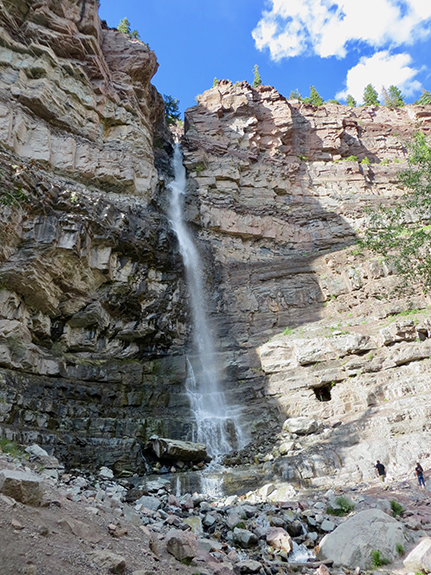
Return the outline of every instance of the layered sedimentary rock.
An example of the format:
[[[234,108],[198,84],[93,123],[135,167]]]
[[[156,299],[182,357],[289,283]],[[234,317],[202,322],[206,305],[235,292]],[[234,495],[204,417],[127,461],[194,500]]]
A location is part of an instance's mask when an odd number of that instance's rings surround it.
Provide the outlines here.
[[[150,82],[157,68],[156,57],[144,42],[132,41],[99,21],[96,0],[0,1],[0,426],[9,437],[38,443],[55,450],[67,465],[113,466],[117,472],[142,466],[141,448],[152,434],[178,439],[192,440],[189,402],[184,387],[190,328],[182,262],[165,213],[171,142],[162,119],[162,99]],[[419,433],[428,409],[429,334],[428,301],[419,290],[410,297],[393,298],[397,281],[390,264],[359,251],[354,242],[366,223],[364,206],[398,198],[397,173],[406,166],[407,143],[418,128],[430,133],[431,108],[410,106],[397,110],[328,105],[317,108],[285,99],[274,88],[222,82],[201,96],[197,106],[187,111],[183,147],[189,178],[186,213],[205,265],[208,308],[228,403],[239,407],[245,434],[278,429],[285,416],[306,415],[319,420],[317,442],[331,447],[304,452],[308,439],[285,438],[283,458],[273,468],[284,477],[311,479],[347,462],[360,478],[369,462],[357,467],[358,451],[373,428],[388,438],[385,453],[396,452],[395,435],[406,434],[420,455]],[[377,446],[365,450],[363,459],[378,455]],[[416,324],[401,314],[415,313]]]
[[[0,414],[2,428],[12,438],[54,446],[69,465],[109,463],[120,469],[141,464],[140,447],[151,433],[184,435],[184,417],[175,424],[176,405],[188,408],[182,388],[185,362],[165,357],[168,350],[180,350],[186,339],[187,327],[181,259],[159,202],[165,188],[155,166],[166,162],[171,143],[163,119],[163,100],[150,82],[158,66],[155,54],[142,41],[133,41],[99,22],[97,1],[54,0],[5,2],[0,5],[0,309]]]
[[[232,392],[248,404],[243,417],[249,418],[250,426],[264,423],[262,404],[277,406],[283,417],[303,415],[314,417],[322,423],[321,433],[294,445],[289,439],[289,457],[277,461],[273,468],[284,477],[312,480],[345,466],[345,475],[338,469],[341,484],[348,477],[369,477],[373,458],[378,458],[406,473],[413,457],[422,457],[428,437],[419,435],[427,426],[430,361],[429,302],[418,285],[408,296],[393,292],[399,282],[389,262],[358,250],[356,240],[367,225],[365,206],[396,201],[402,192],[397,183],[397,174],[406,167],[409,142],[418,128],[429,135],[431,124],[431,108],[414,106],[397,109],[327,105],[317,108],[295,101],[289,102],[274,89],[265,85],[254,89],[246,83],[234,85],[224,80],[200,97],[197,106],[186,113],[185,162],[193,180],[199,211],[193,216],[200,225],[199,236],[213,247],[217,282],[217,306],[224,343],[241,385]],[[267,411],[267,425],[274,424],[275,414]],[[258,348],[259,358],[253,359],[254,349]],[[248,363],[235,360],[247,357]],[[277,448],[272,456],[281,456]]]

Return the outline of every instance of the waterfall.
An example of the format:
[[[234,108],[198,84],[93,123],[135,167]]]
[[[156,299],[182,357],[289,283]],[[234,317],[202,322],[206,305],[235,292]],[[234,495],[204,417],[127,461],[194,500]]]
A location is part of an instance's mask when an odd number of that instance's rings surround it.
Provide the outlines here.
[[[186,187],[186,172],[182,162],[182,155],[180,145],[176,143],[173,163],[175,179],[169,184],[171,195],[168,215],[174,232],[177,236],[186,274],[186,281],[189,289],[193,328],[193,340],[197,359],[195,365],[187,358],[187,372],[186,389],[190,402],[190,406],[196,421],[196,432],[193,440],[207,444],[207,452],[213,457],[227,453],[233,449],[243,447],[245,443],[241,429],[238,423],[239,409],[228,406],[220,387],[218,366],[207,318],[203,280],[202,282],[203,270],[198,251],[191,234],[187,228],[183,219],[183,199]]]

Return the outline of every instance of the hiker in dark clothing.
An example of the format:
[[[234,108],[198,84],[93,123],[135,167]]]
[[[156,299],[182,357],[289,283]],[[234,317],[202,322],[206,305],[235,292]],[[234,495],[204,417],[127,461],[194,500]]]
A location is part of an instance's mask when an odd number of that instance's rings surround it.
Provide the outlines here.
[[[377,461],[375,467],[376,471],[376,475],[380,480],[383,484],[385,482],[386,474],[385,466],[378,460]]]
[[[424,477],[424,472],[422,467],[420,463],[418,462],[417,462],[415,470],[419,485],[419,488],[423,489],[425,491],[426,489]]]

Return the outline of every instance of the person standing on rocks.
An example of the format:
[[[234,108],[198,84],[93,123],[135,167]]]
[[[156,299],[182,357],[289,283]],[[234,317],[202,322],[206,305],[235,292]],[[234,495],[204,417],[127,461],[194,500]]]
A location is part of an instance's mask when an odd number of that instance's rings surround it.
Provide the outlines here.
[[[417,477],[419,485],[419,488],[424,490],[425,491],[426,489],[424,477],[424,472],[420,462],[417,462],[415,469],[415,473]]]
[[[376,471],[376,475],[380,480],[382,483],[383,484],[385,483],[386,475],[386,470],[384,465],[378,460],[377,461],[375,467]]]

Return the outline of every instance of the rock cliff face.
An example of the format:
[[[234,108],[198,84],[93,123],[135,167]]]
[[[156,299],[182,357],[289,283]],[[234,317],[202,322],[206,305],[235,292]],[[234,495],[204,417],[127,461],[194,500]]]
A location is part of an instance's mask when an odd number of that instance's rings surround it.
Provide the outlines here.
[[[8,437],[53,447],[67,465],[112,466],[118,471],[140,469],[142,445],[153,433],[190,440],[189,404],[184,390],[185,354],[191,338],[182,263],[165,211],[171,140],[163,121],[162,99],[150,82],[157,68],[156,56],[143,42],[130,40],[99,21],[96,0],[0,1],[0,427]],[[206,267],[209,310],[228,402],[241,407],[245,433],[278,430],[284,417],[302,414],[321,420],[315,453],[304,450],[309,439],[295,439],[286,457],[276,460],[272,469],[284,476],[314,479],[343,465],[363,476],[370,458],[381,455],[376,437],[385,434],[385,453],[406,452],[408,441],[421,456],[421,436],[428,411],[430,332],[428,301],[419,290],[411,297],[393,297],[397,280],[387,263],[360,252],[355,246],[357,234],[366,225],[364,206],[380,201],[394,201],[399,193],[396,174],[405,167],[407,141],[419,127],[428,133],[431,125],[431,108],[409,106],[395,110],[328,105],[317,108],[286,100],[272,88],[222,82],[201,96],[198,105],[187,112],[183,142],[185,164],[189,174],[187,214]],[[408,434],[404,442],[394,440],[400,434]]]
[[[276,406],[284,416],[308,415],[324,422],[323,434],[313,438],[317,446],[313,453],[302,451],[311,445],[309,440],[299,441],[287,459],[274,465],[281,476],[311,479],[345,465],[348,476],[358,479],[369,473],[371,459],[380,457],[406,471],[413,457],[424,457],[429,436],[425,413],[431,408],[428,398],[430,361],[429,301],[418,288],[409,297],[393,293],[398,281],[390,266],[383,260],[361,252],[355,244],[357,236],[366,225],[365,206],[383,202],[394,202],[398,196],[397,173],[406,167],[407,144],[418,128],[429,134],[431,126],[431,108],[409,106],[396,110],[328,105],[316,108],[296,102],[288,102],[271,87],[252,88],[246,83],[236,85],[223,81],[200,97],[197,106],[186,112],[185,163],[195,184],[194,192],[200,209],[194,219],[200,225],[199,236],[213,248],[219,324],[230,365],[236,367],[234,378],[241,383],[233,393],[248,405],[243,416],[253,425],[273,425],[276,416],[267,410],[265,423],[263,404]],[[259,358],[253,359],[254,348],[259,350]],[[270,459],[281,455],[276,449]],[[247,357],[246,363],[234,359]]]
[[[53,444],[69,465],[107,463],[121,468],[142,463],[139,443],[152,433],[184,435],[184,417],[176,424],[176,405],[188,408],[183,394],[184,364],[165,355],[183,347],[188,331],[184,300],[186,294],[176,242],[159,205],[165,188],[154,165],[165,162],[171,143],[163,119],[163,100],[150,82],[157,69],[156,55],[141,41],[131,41],[115,30],[108,29],[98,20],[98,1],[46,0],[0,2],[0,330],[0,419],[4,432],[19,440],[36,441],[47,446]]]

